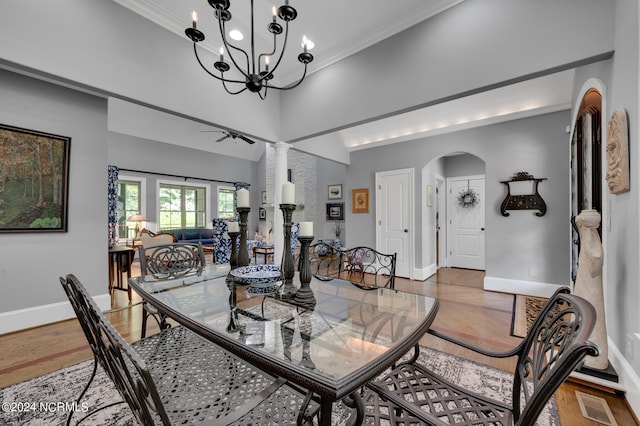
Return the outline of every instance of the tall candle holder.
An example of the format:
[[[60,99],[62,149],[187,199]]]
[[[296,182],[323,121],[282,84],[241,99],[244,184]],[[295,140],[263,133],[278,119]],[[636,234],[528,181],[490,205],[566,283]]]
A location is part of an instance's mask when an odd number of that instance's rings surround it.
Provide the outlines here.
[[[230,270],[227,276],[226,281],[228,282],[233,281],[233,277],[231,274],[231,270],[235,269],[238,267],[237,244],[237,238],[240,232],[227,232],[227,233],[231,240],[231,247],[230,266]]]
[[[299,236],[298,239],[301,243],[301,247],[299,261],[299,277],[301,285],[295,294],[294,300],[298,303],[305,305],[316,305],[316,300],[314,294],[309,284],[312,276],[311,272],[309,254],[309,247],[314,238],[313,236]]]
[[[296,204],[279,204],[280,208],[283,213],[284,223],[284,243],[282,260],[281,265],[281,276],[284,282],[284,287],[281,296],[284,299],[292,299],[296,290],[293,284],[293,278],[295,274],[295,269],[293,260],[293,256],[291,252],[291,239],[292,217],[293,212],[296,208]]]
[[[250,261],[248,253],[247,244],[247,219],[250,208],[248,207],[237,207],[237,211],[240,217],[240,245],[238,259],[238,266],[245,266],[249,265]]]

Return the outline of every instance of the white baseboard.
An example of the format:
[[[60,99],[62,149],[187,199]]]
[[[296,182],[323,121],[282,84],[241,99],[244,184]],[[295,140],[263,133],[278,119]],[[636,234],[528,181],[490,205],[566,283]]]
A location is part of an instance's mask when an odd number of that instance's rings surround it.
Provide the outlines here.
[[[609,360],[619,376],[619,385],[624,390],[626,399],[636,418],[640,412],[640,378],[631,365],[622,354],[619,349],[615,346],[610,338],[608,338],[608,348]]]
[[[4,334],[68,319],[75,317],[75,312],[68,301],[55,303],[0,313],[0,334]],[[105,310],[110,309],[111,305],[111,297],[107,294],[94,296],[94,300],[100,309]]]
[[[414,269],[414,279],[420,281],[424,281],[437,272],[437,265],[434,263],[424,268],[418,268]]]
[[[484,281],[484,290],[526,295],[544,297],[549,297],[563,284],[554,284],[503,278],[485,276]]]

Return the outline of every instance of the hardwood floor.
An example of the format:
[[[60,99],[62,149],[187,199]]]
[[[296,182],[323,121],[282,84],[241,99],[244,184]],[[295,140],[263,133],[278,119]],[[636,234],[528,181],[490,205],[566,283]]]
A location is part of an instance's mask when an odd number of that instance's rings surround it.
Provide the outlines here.
[[[484,271],[441,268],[438,273],[423,282],[404,279],[396,279],[396,288],[403,290],[429,295],[440,299],[440,309],[432,327],[490,350],[505,350],[518,344],[521,339],[510,335],[513,304],[513,295],[482,290]],[[0,336],[0,388],[90,359],[92,355],[77,320],[70,320]],[[619,425],[640,425],[628,408],[623,396],[586,387],[578,383],[566,383],[556,394],[562,425],[575,425],[588,426],[601,424],[583,418],[575,394],[575,390],[605,398]],[[114,311],[105,314],[127,341],[134,341],[140,338],[141,306],[135,304],[141,300],[134,292],[133,307],[128,308],[126,292],[117,291],[114,295],[112,307]],[[516,360],[504,359],[496,360],[473,353],[428,335],[420,342],[426,346],[506,370],[512,370]],[[157,332],[157,325],[150,320],[148,335]]]

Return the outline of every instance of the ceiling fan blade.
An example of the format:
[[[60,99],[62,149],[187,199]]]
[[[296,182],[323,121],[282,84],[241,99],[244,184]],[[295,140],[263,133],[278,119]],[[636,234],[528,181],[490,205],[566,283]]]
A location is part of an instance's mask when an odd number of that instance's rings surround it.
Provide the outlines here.
[[[220,142],[228,138],[229,136],[225,134],[225,135],[220,138],[216,140],[216,142]]]
[[[246,142],[250,144],[254,144],[256,142],[250,139],[245,136],[241,135],[239,135],[237,136]]]

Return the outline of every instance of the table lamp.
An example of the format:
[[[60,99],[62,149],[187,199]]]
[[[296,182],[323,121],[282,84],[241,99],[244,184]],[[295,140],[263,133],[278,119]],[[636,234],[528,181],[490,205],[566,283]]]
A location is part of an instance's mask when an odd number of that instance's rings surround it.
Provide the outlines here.
[[[139,237],[139,233],[141,228],[141,223],[147,221],[146,217],[142,215],[138,214],[130,216],[127,220],[129,222],[134,222],[136,223],[135,230],[135,238]]]

